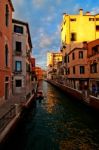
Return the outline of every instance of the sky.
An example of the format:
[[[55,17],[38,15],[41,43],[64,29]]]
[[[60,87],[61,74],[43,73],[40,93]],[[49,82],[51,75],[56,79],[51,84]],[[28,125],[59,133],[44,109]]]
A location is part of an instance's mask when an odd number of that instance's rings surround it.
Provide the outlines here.
[[[28,22],[30,31],[33,48],[32,51],[32,55],[36,60],[36,65],[42,67],[42,68],[46,68],[47,60],[47,53],[48,51],[55,52],[59,52],[61,44],[60,35],[60,27],[62,20],[62,15],[63,13],[72,14],[77,14],[79,13],[79,9],[82,8],[84,12],[89,11],[93,14],[95,14],[99,13],[99,0],[12,0],[12,1],[15,11],[13,14],[13,18],[18,19],[23,21]]]

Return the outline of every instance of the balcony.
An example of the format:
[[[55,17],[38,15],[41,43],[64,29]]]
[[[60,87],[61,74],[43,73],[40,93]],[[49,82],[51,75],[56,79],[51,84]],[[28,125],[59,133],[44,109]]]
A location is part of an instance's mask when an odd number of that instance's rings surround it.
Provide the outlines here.
[[[16,70],[12,73],[17,74],[21,74],[22,72],[22,70]]]
[[[18,56],[22,56],[22,51],[15,50],[15,55]]]

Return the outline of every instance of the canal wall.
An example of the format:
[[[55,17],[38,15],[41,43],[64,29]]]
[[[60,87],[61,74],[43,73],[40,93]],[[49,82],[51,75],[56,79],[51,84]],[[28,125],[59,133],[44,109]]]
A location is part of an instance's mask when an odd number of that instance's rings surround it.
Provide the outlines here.
[[[27,110],[28,109],[30,108],[32,103],[34,102],[35,98],[35,93],[33,93],[26,102],[18,104],[15,104],[15,106],[14,110],[13,115],[12,117],[11,116],[12,114],[11,112],[10,115],[8,111],[7,114],[3,116],[1,121],[0,119],[0,123],[2,123],[2,122],[4,123],[0,125],[2,125],[4,124],[5,125],[1,128],[0,133],[0,147],[2,147],[2,146],[9,137],[13,132],[17,126],[20,121],[21,121],[22,117]],[[8,119],[6,118],[10,118],[10,117],[12,118],[10,119],[8,121],[6,124],[5,121]]]
[[[91,95],[88,95],[87,97],[84,95],[83,95],[82,91],[80,91],[76,89],[70,87],[63,84],[61,84],[55,81],[51,80],[46,80],[46,81],[55,86],[59,88],[59,89],[63,91],[73,98],[73,99],[78,100],[82,102],[88,106],[89,106],[93,109],[97,111],[99,111],[99,98]]]

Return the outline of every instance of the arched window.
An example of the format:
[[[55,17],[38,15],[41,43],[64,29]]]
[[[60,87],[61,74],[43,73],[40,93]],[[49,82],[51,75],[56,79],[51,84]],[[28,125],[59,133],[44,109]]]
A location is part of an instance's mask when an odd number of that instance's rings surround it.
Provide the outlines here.
[[[8,67],[8,45],[6,43],[5,48],[5,66]]]
[[[7,27],[9,24],[9,9],[7,4],[6,3],[5,14],[5,23]]]

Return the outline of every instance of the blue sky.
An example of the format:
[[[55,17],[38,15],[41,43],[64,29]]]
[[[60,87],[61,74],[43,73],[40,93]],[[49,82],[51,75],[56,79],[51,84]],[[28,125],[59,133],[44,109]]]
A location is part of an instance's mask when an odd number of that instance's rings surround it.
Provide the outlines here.
[[[46,61],[47,51],[59,51],[61,43],[60,42],[60,26],[62,19],[62,14],[65,13],[71,14],[75,14],[79,13],[79,9],[81,8],[85,11],[83,12],[89,11],[93,14],[99,13],[99,0],[12,0],[15,10],[14,15],[13,17],[15,18],[29,23],[29,24],[31,35],[32,42],[33,46],[33,50],[32,54],[36,59],[36,64],[44,68],[46,67]]]

